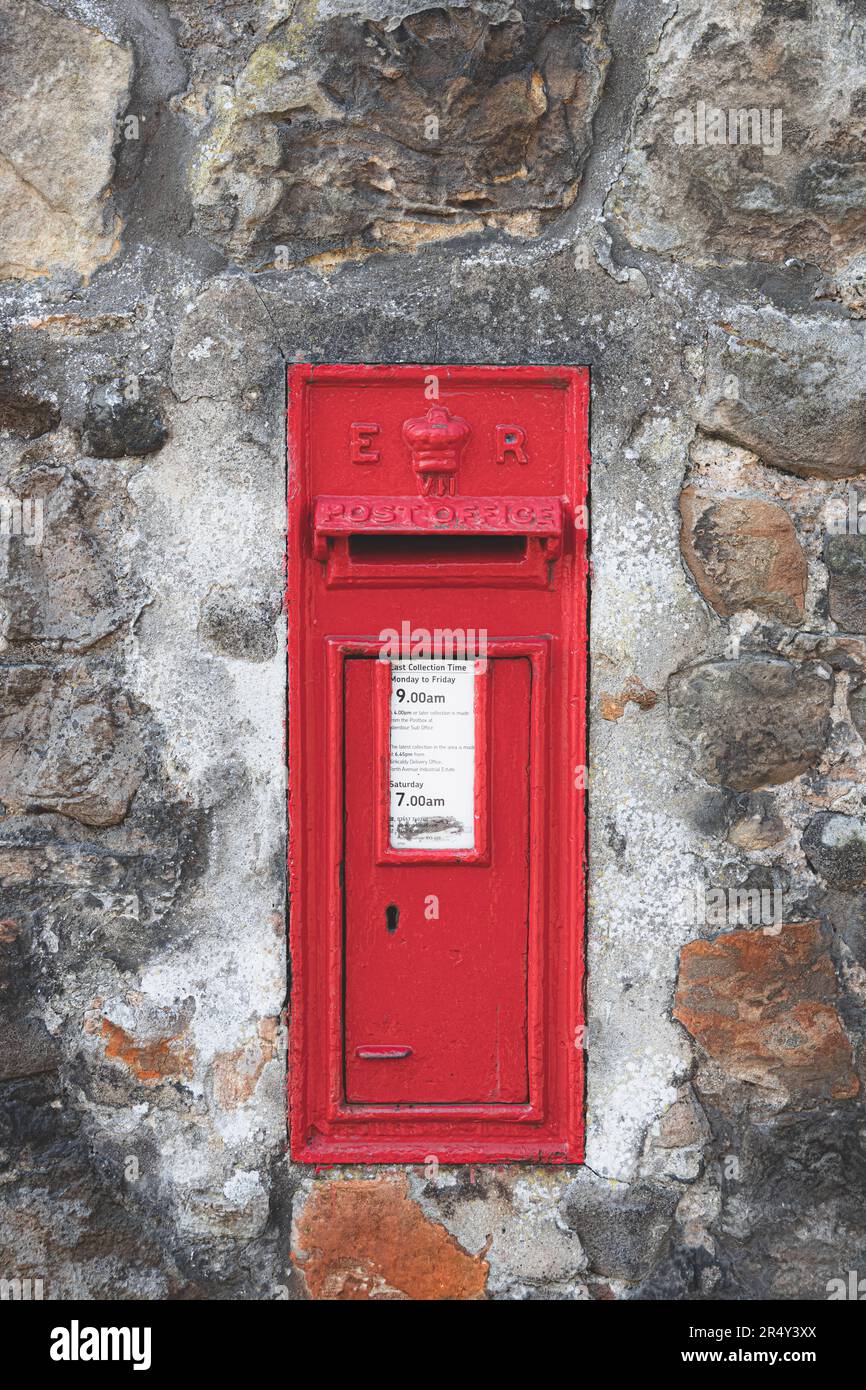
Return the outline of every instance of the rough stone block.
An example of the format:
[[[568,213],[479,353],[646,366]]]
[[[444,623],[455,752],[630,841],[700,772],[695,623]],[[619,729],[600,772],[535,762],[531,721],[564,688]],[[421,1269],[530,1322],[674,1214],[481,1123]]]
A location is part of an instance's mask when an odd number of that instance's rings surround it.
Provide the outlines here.
[[[825,561],[829,574],[829,614],[842,630],[857,633],[866,633],[866,534],[831,536],[825,544]]]
[[[128,699],[112,687],[109,677],[94,675],[82,665],[56,668],[30,665],[0,667],[2,710],[0,717],[0,797],[11,811],[55,811],[85,824],[99,826],[118,824],[126,814],[145,771],[143,748]]]
[[[673,1016],[683,1024],[715,1063],[734,1080],[776,1096],[784,1104],[796,1109],[828,1101],[854,1098],[861,1088],[854,1068],[851,1045],[837,1012],[838,983],[818,921],[784,925],[780,934],[736,930],[724,933],[712,941],[691,941],[682,950]]]
[[[330,1300],[471,1300],[485,1298],[487,1260],[468,1254],[444,1228],[430,1220],[408,1195],[405,1179],[387,1177],[382,1179],[315,1181],[294,1223],[293,1259],[302,1272],[311,1298]]]
[[[532,235],[574,200],[591,142],[591,124],[609,58],[598,19],[558,0],[553,4],[503,6],[495,18],[474,8],[425,9],[388,24],[349,16],[278,29],[254,51],[205,138],[191,184],[197,219],[207,236],[244,263],[285,266],[305,259],[416,248],[423,243],[498,226],[520,236]]]
[[[775,657],[745,656],[735,660],[702,662],[675,673],[668,683],[669,706],[675,731],[691,747],[697,772],[707,781],[743,792],[788,781],[815,765],[823,752],[829,733],[834,684],[831,670],[816,661],[796,664]]]
[[[866,884],[866,820],[853,816],[823,812],[819,812],[808,824],[802,839],[802,847],[812,868],[832,887],[844,890],[856,889]]]
[[[804,620],[807,564],[791,518],[781,505],[759,498],[713,498],[692,485],[684,488],[679,500],[682,519],[681,542],[683,556],[704,598],[724,617],[744,608],[767,614],[791,625],[799,625]]]
[[[129,49],[109,40],[93,29],[30,0],[2,0],[5,96],[0,115],[0,278],[34,278],[66,270],[84,278],[119,252],[121,223],[107,197],[112,171],[116,121],[126,106],[133,60]]]

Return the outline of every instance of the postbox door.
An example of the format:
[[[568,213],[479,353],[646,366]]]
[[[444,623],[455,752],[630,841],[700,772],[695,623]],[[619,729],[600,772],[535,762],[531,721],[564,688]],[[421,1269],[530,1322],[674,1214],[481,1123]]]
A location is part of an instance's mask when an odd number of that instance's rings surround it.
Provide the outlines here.
[[[514,1104],[529,1100],[527,1056],[527,974],[529,891],[530,720],[531,676],[529,660],[518,658],[491,659],[485,672],[489,749],[482,750],[488,778],[484,805],[486,854],[477,858],[445,860],[439,853],[416,853],[404,864],[396,854],[382,862],[375,808],[381,807],[382,781],[375,714],[382,687],[375,659],[355,658],[345,662],[344,851],[344,1052],[346,1098],[349,1103],[414,1104]]]

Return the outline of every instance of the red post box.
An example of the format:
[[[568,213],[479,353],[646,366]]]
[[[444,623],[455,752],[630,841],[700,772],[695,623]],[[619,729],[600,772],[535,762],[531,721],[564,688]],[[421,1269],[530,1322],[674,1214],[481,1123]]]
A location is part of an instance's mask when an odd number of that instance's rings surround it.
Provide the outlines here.
[[[290,870],[292,981],[290,1084],[292,1155],[306,1162],[582,1160],[586,525],[588,374],[583,368],[303,366],[289,372]]]

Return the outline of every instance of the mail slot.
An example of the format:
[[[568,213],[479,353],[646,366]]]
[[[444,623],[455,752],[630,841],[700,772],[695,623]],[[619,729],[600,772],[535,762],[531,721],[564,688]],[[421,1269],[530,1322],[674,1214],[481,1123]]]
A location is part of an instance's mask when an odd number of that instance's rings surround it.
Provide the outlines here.
[[[291,946],[290,1114],[292,1155],[306,1162],[582,1161],[583,1148],[583,981],[587,414],[589,377],[584,367],[300,366],[289,371],[289,765]]]

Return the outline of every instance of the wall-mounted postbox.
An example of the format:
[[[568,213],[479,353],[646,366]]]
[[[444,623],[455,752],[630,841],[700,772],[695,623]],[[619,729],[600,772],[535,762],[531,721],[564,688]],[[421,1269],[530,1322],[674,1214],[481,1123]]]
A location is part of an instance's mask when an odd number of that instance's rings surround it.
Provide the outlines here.
[[[582,935],[584,884],[587,370],[578,368],[297,366],[289,373],[290,857],[292,985],[290,1080],[292,1154],[302,1161],[579,1161],[582,1157]]]

